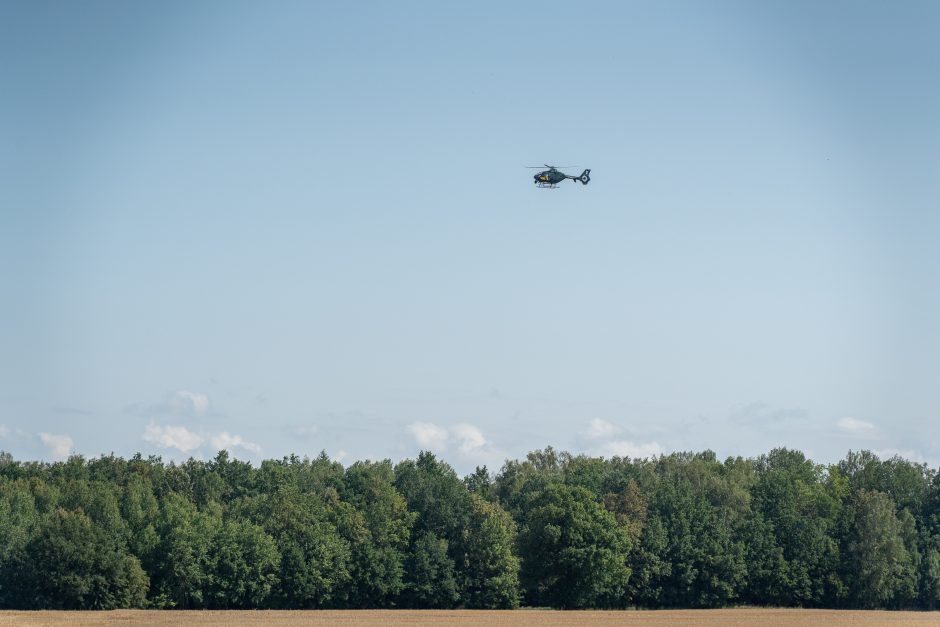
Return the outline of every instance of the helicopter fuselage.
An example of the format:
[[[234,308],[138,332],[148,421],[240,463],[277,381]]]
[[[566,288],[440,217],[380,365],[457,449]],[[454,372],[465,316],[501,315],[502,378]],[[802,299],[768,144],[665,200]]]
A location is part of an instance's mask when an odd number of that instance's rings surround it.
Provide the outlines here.
[[[534,175],[534,183],[540,186],[553,186],[568,178],[566,175],[553,168]]]

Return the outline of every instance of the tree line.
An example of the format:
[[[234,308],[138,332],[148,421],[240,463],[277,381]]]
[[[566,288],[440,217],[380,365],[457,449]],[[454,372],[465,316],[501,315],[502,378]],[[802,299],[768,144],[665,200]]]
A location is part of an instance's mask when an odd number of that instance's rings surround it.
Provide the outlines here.
[[[221,452],[212,460],[165,463],[158,457],[74,457],[59,463],[19,462],[0,452],[0,607],[69,609],[154,608],[514,608],[521,605],[566,608],[707,608],[741,604],[808,607],[933,608],[940,602],[940,479],[935,469],[897,457],[884,460],[869,452],[851,452],[838,464],[819,465],[795,450],[778,449],[754,459],[735,457],[720,461],[713,452],[679,453],[648,459],[577,457],[548,448],[508,462],[494,475],[484,467],[463,478],[429,451],[414,460],[357,462],[346,467],[323,454],[313,459],[292,456],[252,466]]]

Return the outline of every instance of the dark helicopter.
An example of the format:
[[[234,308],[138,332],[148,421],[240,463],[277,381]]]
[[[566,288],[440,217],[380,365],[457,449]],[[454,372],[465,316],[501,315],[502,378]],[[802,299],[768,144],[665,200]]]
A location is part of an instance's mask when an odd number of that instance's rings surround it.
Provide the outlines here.
[[[587,185],[590,180],[590,169],[585,169],[580,176],[567,175],[559,171],[556,166],[545,164],[543,165],[549,169],[534,175],[534,183],[538,186],[544,188],[556,188],[557,184],[566,179],[570,179],[574,181],[580,181],[583,185]],[[543,166],[530,166],[530,168],[540,168]],[[569,166],[560,166],[563,167],[571,167]]]

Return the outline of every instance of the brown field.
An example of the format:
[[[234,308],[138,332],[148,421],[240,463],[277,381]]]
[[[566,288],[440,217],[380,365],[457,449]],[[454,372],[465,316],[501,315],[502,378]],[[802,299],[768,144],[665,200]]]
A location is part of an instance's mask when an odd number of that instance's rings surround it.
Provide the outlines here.
[[[523,625],[717,625],[898,625],[905,624],[940,625],[940,613],[742,608],[722,610],[604,611],[553,611],[549,610],[479,611],[466,610],[442,611],[381,610],[377,611],[159,611],[127,610],[104,612],[39,611],[35,612],[0,611],[0,624],[5,625],[236,625],[333,625],[348,626],[371,625],[405,626],[458,625],[510,626]]]

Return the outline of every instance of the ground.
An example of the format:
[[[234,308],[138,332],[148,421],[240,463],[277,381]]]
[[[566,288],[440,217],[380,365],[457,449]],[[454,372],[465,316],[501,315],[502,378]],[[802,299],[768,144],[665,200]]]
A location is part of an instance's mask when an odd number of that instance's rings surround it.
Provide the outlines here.
[[[825,625],[831,627],[846,625],[898,625],[905,624],[940,625],[940,613],[914,612],[818,610],[740,608],[723,610],[617,611],[601,611],[567,612],[546,610],[486,611],[381,610],[373,611],[159,611],[125,610],[106,612],[70,612],[42,611],[34,612],[0,611],[0,625],[165,625],[169,626],[214,625],[329,625],[351,626],[364,625],[402,626],[461,625],[507,626],[524,625],[690,625]]]

